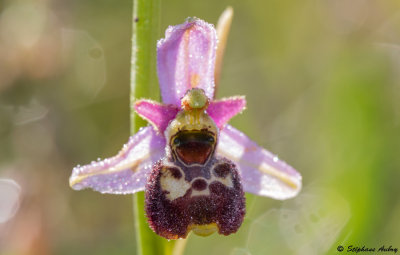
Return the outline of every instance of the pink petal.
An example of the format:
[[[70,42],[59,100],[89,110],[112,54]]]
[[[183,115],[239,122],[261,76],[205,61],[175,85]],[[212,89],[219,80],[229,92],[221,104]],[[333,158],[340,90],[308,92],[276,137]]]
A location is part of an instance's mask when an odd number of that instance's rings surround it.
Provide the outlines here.
[[[88,165],[75,167],[70,178],[70,186],[77,191],[85,188],[91,188],[102,193],[123,194],[134,193],[143,190],[145,186],[147,175],[151,170],[152,164],[164,156],[165,140],[162,136],[156,134],[153,128],[149,126],[140,130],[140,131],[130,138],[128,142],[116,156],[106,159],[102,161],[94,162]]]
[[[239,131],[228,124],[220,133],[220,138],[217,150],[218,154],[232,160],[238,164],[239,171],[241,172],[242,182],[245,191],[259,195],[271,197],[275,199],[285,199],[293,197],[300,191],[302,183],[302,177],[296,170],[284,162],[279,160],[277,156],[260,147]]]
[[[174,105],[164,105],[154,101],[148,100],[140,100],[136,102],[134,107],[136,112],[143,118],[153,125],[158,132],[162,135],[168,125],[171,120],[174,119],[180,108]]]
[[[217,43],[216,32],[213,26],[199,19],[188,19],[185,23],[175,26],[171,26],[166,30],[165,39],[159,40],[157,48],[157,68],[162,98],[162,101],[166,104],[174,104],[180,107],[180,100],[188,89],[196,87],[203,89],[207,97],[213,98],[214,88],[214,79],[215,57],[216,47]]]
[[[213,101],[211,102],[206,111],[214,121],[219,128],[223,128],[228,121],[237,114],[241,112],[245,109],[246,101],[244,97],[230,97],[232,98],[227,98],[219,100]]]

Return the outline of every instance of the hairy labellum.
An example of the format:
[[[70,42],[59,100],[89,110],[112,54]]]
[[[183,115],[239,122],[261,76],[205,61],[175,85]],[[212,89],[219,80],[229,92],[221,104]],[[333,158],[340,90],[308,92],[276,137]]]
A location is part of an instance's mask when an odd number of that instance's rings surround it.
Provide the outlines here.
[[[245,213],[245,201],[244,194],[236,166],[230,161],[224,158],[212,158],[205,166],[186,166],[178,162],[174,162],[169,159],[165,159],[158,162],[154,165],[146,186],[146,211],[150,226],[159,235],[169,239],[185,238],[191,230],[198,235],[207,236],[217,231],[221,234],[228,235],[237,231],[243,220]]]

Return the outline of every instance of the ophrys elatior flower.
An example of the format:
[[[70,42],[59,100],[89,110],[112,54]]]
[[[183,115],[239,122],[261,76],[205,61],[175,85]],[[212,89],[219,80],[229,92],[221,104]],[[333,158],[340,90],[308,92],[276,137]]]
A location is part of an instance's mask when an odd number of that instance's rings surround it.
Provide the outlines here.
[[[214,100],[214,71],[217,40],[215,30],[213,26],[199,19],[188,19],[185,23],[168,28],[164,39],[160,40],[157,47],[158,75],[163,103],[146,100],[138,100],[134,107],[137,113],[151,124],[132,136],[116,157],[74,168],[70,180],[71,187],[77,190],[89,187],[102,193],[129,194],[145,190],[146,212],[150,227],[158,234],[169,239],[185,238],[191,230],[200,235],[208,235],[216,231],[221,234],[228,235],[237,231],[243,220],[245,212],[245,203],[244,192],[280,199],[285,199],[295,196],[301,188],[301,175],[276,156],[260,147],[235,128],[226,123],[245,108],[245,97],[234,97]]]

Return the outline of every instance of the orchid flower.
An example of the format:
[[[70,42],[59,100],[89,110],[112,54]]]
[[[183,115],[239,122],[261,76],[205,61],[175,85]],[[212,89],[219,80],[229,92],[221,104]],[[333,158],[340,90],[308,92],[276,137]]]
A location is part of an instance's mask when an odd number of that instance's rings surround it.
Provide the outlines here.
[[[169,239],[185,238],[190,231],[205,236],[217,231],[221,234],[227,235],[236,232],[243,220],[245,212],[245,203],[244,192],[281,200],[296,196],[301,188],[301,175],[293,168],[268,151],[260,147],[240,131],[227,124],[230,119],[244,110],[246,104],[245,97],[239,96],[214,100],[214,75],[217,40],[216,32],[213,26],[197,18],[191,18],[182,24],[169,27],[157,46],[157,69],[162,99],[162,103],[144,99],[136,101],[134,108],[137,113],[151,124],[134,134],[116,156],[87,165],[75,167],[70,178],[70,186],[76,190],[91,188],[101,193],[122,194],[130,194],[145,190],[146,213],[150,227],[158,234]]]

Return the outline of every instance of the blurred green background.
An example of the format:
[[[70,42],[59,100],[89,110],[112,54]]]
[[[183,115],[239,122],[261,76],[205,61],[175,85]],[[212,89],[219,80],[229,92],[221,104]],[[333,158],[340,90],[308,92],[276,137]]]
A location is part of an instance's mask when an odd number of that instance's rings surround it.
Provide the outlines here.
[[[303,176],[303,189],[297,198],[284,202],[248,195],[246,220],[237,234],[227,237],[215,235],[205,238],[192,235],[187,244],[186,254],[337,254],[337,245],[379,248],[383,245],[400,248],[400,155],[400,2],[396,0],[381,0],[227,1],[195,1],[171,0],[162,2],[160,39],[167,26],[181,23],[189,16],[195,16],[215,24],[221,12],[229,5],[234,8],[235,14],[226,51],[218,96],[246,95],[248,106],[245,112],[231,121],[233,125],[298,169]],[[129,137],[129,81],[132,16],[132,1],[24,0],[1,0],[0,5],[0,178],[12,178],[22,186],[20,209],[13,219],[0,225],[0,254],[20,255],[73,254],[136,254],[133,226],[132,196],[103,195],[89,190],[77,192],[68,187],[68,178],[74,166],[116,154]]]

